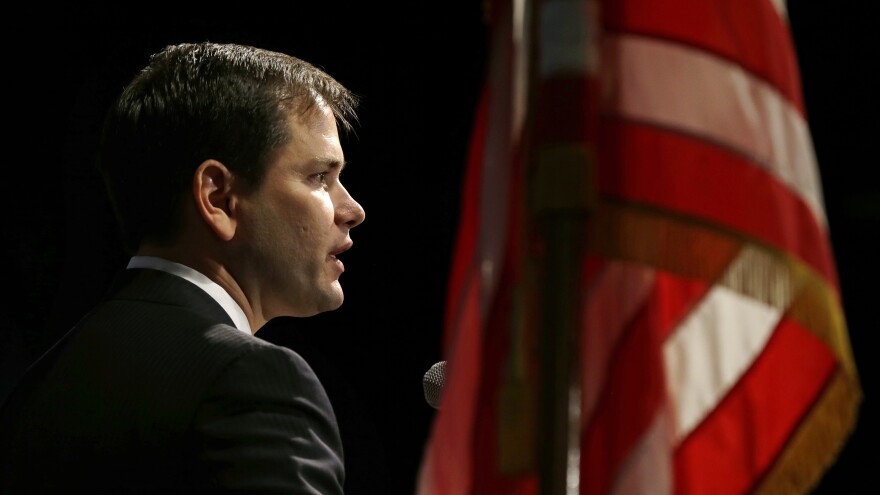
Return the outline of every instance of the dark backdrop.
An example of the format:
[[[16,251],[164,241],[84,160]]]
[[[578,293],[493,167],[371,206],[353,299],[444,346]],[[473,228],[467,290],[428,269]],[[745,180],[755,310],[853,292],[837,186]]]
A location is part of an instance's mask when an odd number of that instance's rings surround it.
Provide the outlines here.
[[[327,382],[351,442],[350,494],[411,494],[433,413],[422,397],[421,375],[439,359],[443,301],[458,212],[459,191],[474,108],[485,67],[486,32],[480,0],[435,3],[407,2],[402,9],[365,2],[303,9],[291,2],[260,14],[240,11],[184,12],[151,4],[142,12],[114,9],[42,12],[27,18],[6,18],[4,62],[6,152],[2,184],[5,308],[0,314],[3,377],[12,377],[98,299],[111,274],[125,263],[92,162],[101,115],[113,96],[154,51],[167,44],[185,41],[240,42],[291,53],[317,64],[363,97],[357,134],[343,143],[349,161],[345,183],[367,212],[365,223],[351,233],[356,245],[345,257],[345,303],[340,310],[308,319],[284,319],[272,322],[264,333],[302,351]],[[806,104],[821,172],[850,333],[866,396],[857,431],[819,489],[822,494],[869,481],[864,453],[877,436],[869,418],[877,414],[870,337],[879,328],[869,310],[874,301],[880,228],[880,197],[873,173],[878,161],[868,150],[876,140],[878,45],[866,14],[865,2],[791,2],[790,17],[801,66]]]

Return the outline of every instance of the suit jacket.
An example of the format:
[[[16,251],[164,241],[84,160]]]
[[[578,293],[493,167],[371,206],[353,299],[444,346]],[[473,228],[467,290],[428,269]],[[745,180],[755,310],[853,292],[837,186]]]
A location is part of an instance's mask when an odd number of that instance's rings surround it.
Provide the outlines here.
[[[128,269],[120,276],[107,298],[85,317],[29,371],[5,405],[0,430],[0,489],[5,493],[91,492],[96,493],[228,493],[341,494],[344,478],[342,446],[334,413],[325,391],[310,366],[294,351],[265,342],[236,328],[221,306],[197,286],[179,277],[151,269]]]

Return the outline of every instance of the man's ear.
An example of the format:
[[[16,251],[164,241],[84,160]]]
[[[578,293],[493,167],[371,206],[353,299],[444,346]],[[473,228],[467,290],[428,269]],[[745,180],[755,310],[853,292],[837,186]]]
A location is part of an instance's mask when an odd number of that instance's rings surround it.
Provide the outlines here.
[[[197,210],[201,217],[220,239],[228,241],[233,238],[236,228],[236,220],[233,197],[233,174],[224,164],[216,160],[210,159],[200,164],[194,175],[193,182],[193,193]]]

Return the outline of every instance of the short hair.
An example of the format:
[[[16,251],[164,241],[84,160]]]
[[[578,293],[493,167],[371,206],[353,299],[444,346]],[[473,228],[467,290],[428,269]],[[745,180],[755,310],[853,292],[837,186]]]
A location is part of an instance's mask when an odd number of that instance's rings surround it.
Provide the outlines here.
[[[180,228],[180,209],[197,167],[207,159],[215,159],[225,164],[237,176],[258,187],[264,175],[266,162],[273,151],[290,141],[288,118],[291,112],[308,113],[320,100],[330,108],[341,131],[349,132],[356,119],[357,96],[326,73],[306,61],[286,54],[244,45],[204,42],[171,45],[152,55],[147,66],[133,78],[110,107],[105,118],[98,158],[98,170],[104,180],[126,251],[133,253],[143,240],[166,244],[178,236]]]

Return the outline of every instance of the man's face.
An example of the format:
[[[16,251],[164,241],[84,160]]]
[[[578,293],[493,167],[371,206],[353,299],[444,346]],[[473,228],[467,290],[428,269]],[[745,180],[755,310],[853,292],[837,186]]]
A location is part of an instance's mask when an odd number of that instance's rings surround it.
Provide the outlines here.
[[[236,235],[241,234],[240,254],[244,257],[239,260],[243,273],[234,273],[235,278],[245,286],[250,305],[267,320],[279,316],[308,316],[338,308],[344,299],[339,279],[345,268],[337,256],[352,246],[349,230],[364,221],[365,211],[351,196],[340,181],[340,173],[344,165],[344,157],[333,114],[324,104],[304,116],[291,112],[289,119],[291,142],[278,150],[270,160],[263,181],[257,190],[240,198],[239,210],[241,221]]]

